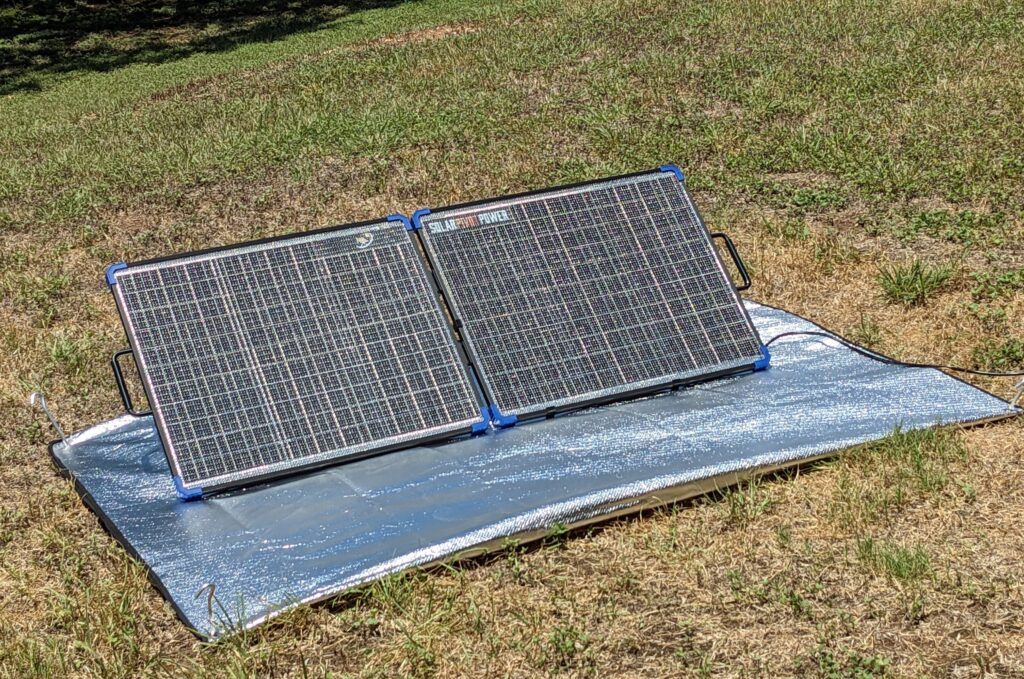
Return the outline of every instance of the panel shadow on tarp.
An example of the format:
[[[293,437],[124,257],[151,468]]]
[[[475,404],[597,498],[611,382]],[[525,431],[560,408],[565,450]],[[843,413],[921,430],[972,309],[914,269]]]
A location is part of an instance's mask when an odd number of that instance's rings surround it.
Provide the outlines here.
[[[362,583],[414,566],[499,546],[503,540],[535,538],[553,524],[576,526],[691,496],[735,482],[738,478],[819,458],[846,447],[882,438],[895,428],[916,429],[943,423],[973,423],[1020,414],[1005,401],[934,369],[905,368],[870,360],[831,340],[810,336],[786,337],[772,345],[774,367],[640,400],[600,407],[437,446],[407,449],[188,504],[178,500],[151,417],[123,416],[95,426],[50,447],[57,465],[76,479],[76,488],[115,538],[142,561],[181,619],[203,638],[217,638],[234,629],[252,627],[294,605],[322,600]],[[812,323],[781,310],[745,302],[763,340],[785,332],[821,329]]]

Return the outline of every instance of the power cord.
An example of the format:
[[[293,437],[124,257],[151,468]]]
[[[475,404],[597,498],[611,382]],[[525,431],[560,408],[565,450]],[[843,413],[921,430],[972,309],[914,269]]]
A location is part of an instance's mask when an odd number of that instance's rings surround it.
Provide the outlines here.
[[[790,336],[818,336],[830,339],[840,343],[849,349],[861,355],[885,364],[919,368],[930,368],[983,376],[996,377],[1017,377],[1024,376],[1024,370],[1018,371],[987,371],[948,365],[902,361],[884,356],[858,346],[843,338],[822,331],[791,331],[780,333],[764,343],[766,347],[778,340]],[[1017,385],[1017,389],[1024,389],[1024,379]]]

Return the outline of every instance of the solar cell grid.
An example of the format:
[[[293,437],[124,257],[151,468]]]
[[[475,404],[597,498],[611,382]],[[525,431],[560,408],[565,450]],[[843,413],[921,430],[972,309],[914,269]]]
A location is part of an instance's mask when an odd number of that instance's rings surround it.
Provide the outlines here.
[[[657,172],[431,212],[421,219],[423,239],[486,388],[502,412],[517,415],[534,414],[620,394],[752,366],[762,358],[761,345],[688,194],[672,173]]]
[[[130,267],[114,272],[114,290],[173,469],[185,488],[215,488],[464,431],[480,420],[480,409],[460,356],[411,238],[400,223],[383,222]]]

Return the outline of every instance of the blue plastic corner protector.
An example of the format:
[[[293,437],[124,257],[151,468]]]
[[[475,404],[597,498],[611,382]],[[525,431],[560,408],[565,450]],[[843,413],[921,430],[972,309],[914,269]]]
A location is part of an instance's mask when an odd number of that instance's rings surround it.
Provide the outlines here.
[[[185,488],[180,476],[173,476],[173,481],[177,495],[182,501],[189,501],[201,499],[203,495],[203,492],[201,488],[189,489]]]
[[[506,415],[502,414],[497,404],[490,404],[489,409],[492,422],[499,428],[505,428],[513,426],[518,420],[517,416],[513,415]]]
[[[754,370],[757,371],[764,370],[768,368],[770,364],[771,356],[767,346],[762,345],[761,350],[762,358],[754,362]]]
[[[112,286],[116,284],[115,272],[128,268],[127,267],[127,263],[123,262],[117,262],[119,263],[114,263],[107,267],[105,275],[108,286]]]
[[[482,420],[472,425],[471,430],[472,434],[480,434],[485,432],[488,430],[490,422],[490,408],[485,406],[480,408]]]
[[[413,229],[416,230],[422,228],[422,218],[430,214],[431,210],[428,208],[424,208],[417,210],[412,214],[411,219],[413,225]]]
[[[680,182],[685,181],[685,177],[683,172],[677,165],[673,164],[666,164],[659,167],[659,170],[663,172],[669,172],[675,175]]]
[[[401,222],[407,231],[413,231],[415,227],[408,217],[400,213],[394,213],[387,216],[386,220],[390,222]]]

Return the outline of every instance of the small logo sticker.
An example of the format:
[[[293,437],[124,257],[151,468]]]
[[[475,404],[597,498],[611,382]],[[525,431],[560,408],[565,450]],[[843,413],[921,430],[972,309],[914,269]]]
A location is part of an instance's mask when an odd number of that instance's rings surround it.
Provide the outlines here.
[[[510,220],[510,216],[507,210],[499,210],[480,214],[478,218],[480,224],[492,224],[506,222]]]
[[[357,247],[361,249],[365,249],[371,245],[374,239],[373,233],[369,232],[365,232],[356,236]]]
[[[497,224],[510,221],[511,217],[507,209],[493,211],[453,218],[449,218],[428,224],[427,227],[430,233],[443,233],[464,228],[471,228],[486,225]]]

